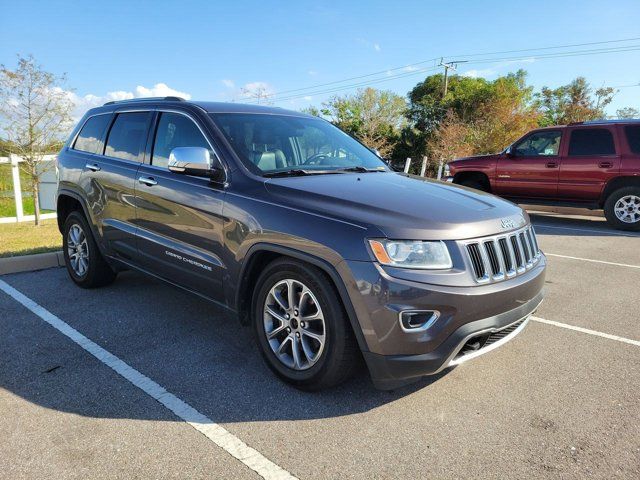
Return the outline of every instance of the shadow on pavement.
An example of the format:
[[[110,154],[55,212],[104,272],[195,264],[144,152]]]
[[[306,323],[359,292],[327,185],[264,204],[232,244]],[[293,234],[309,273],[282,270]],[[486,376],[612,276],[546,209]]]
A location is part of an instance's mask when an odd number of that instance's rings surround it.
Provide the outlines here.
[[[369,411],[425,388],[446,375],[447,371],[393,391],[379,391],[374,388],[364,367],[354,379],[334,389],[312,393],[299,391],[279,381],[263,363],[249,329],[241,326],[231,314],[197,297],[137,273],[125,272],[110,287],[94,290],[83,290],[72,284],[62,268],[2,277],[7,282],[73,327],[216,422],[242,422],[328,418]],[[0,338],[0,387],[33,403],[54,410],[101,418],[124,418],[148,420],[176,419],[153,400],[157,408],[149,406],[148,397],[14,300],[0,291],[0,326],[4,333]]]
[[[542,234],[556,236],[586,236],[595,237],[599,236],[640,237],[640,232],[616,230],[609,225],[604,218],[595,217],[589,218],[578,218],[562,216],[552,213],[528,212],[533,223],[537,233]]]

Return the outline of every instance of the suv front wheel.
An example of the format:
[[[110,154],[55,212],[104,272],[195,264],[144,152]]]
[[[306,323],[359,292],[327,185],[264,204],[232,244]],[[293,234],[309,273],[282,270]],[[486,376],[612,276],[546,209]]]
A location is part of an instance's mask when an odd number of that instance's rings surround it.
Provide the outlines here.
[[[81,212],[73,211],[66,219],[63,229],[63,253],[67,270],[72,280],[79,286],[83,288],[91,288],[103,286],[113,282],[116,276],[115,272],[104,260],[96,244],[89,226]]]
[[[315,267],[292,259],[279,259],[268,265],[257,281],[253,297],[253,328],[262,354],[268,366],[282,379],[301,389],[316,390],[336,385],[347,379],[359,365],[358,347],[338,295],[328,277]]]
[[[605,216],[609,224],[618,229],[635,231],[640,230],[640,187],[631,186],[618,189],[608,196],[605,202],[604,208]]]

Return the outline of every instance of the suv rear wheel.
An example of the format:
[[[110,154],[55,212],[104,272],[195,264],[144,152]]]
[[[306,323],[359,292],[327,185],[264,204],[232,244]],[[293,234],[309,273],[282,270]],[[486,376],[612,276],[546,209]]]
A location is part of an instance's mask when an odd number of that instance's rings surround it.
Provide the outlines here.
[[[604,207],[605,216],[609,224],[618,229],[635,231],[640,230],[640,187],[631,186],[621,188],[615,191],[607,197]]]
[[[323,272],[314,267],[292,259],[280,259],[269,264],[258,279],[253,297],[253,328],[262,354],[268,366],[282,379],[301,389],[314,390],[334,386],[349,378],[359,364],[359,350],[336,291],[330,281]]]
[[[116,274],[106,262],[102,256],[94,240],[91,230],[84,217],[79,211],[73,211],[68,215],[63,228],[63,252],[67,270],[72,280],[79,286],[83,288],[92,288],[106,285],[114,281]]]

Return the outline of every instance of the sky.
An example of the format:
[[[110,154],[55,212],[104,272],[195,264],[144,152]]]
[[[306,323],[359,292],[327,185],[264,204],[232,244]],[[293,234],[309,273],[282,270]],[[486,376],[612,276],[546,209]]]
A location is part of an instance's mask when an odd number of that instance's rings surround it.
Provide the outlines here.
[[[536,88],[564,85],[579,75],[586,77],[593,87],[612,86],[618,91],[607,113],[626,106],[640,108],[640,0],[520,1],[317,1],[137,1],[81,2],[0,0],[0,63],[12,69],[16,64],[16,55],[33,55],[46,71],[67,75],[67,86],[77,104],[77,117],[85,110],[109,100],[142,96],[175,95],[201,100],[256,102],[256,95],[267,95],[272,104],[297,110],[310,105],[319,105],[333,95],[349,93],[368,85],[405,95],[418,82],[442,69],[436,68],[441,56],[446,61],[466,59],[470,61],[458,65],[457,73],[491,79],[522,68],[529,72],[528,82]],[[616,47],[627,51],[541,59],[539,55]],[[486,55],[489,53],[633,39],[622,42]]]

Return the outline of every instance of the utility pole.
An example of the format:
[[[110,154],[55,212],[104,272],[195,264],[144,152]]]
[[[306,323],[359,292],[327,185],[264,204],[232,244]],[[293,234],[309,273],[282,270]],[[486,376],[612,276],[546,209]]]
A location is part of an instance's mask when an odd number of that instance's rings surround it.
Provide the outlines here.
[[[456,71],[457,64],[462,63],[466,63],[466,61],[452,61],[444,63],[442,56],[439,65],[445,68],[444,77],[443,94],[443,98],[446,96],[448,88],[448,73],[449,69]]]

